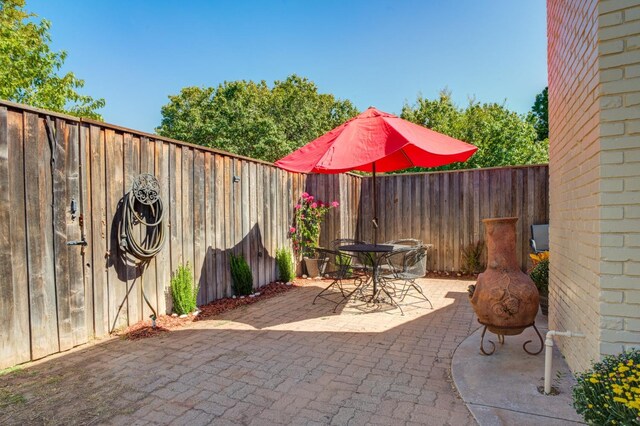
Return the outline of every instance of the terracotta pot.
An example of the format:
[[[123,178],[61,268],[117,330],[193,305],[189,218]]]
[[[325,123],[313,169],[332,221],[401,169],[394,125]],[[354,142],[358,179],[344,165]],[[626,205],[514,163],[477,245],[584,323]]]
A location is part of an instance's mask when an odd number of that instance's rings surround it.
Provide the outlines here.
[[[484,219],[488,257],[487,269],[479,275],[475,288],[470,295],[471,304],[480,322],[492,332],[501,335],[518,335],[527,327],[533,325],[538,310],[539,300],[539,293],[531,278],[520,269],[516,256],[516,236],[515,225],[519,218],[511,217],[509,218],[498,218]]]

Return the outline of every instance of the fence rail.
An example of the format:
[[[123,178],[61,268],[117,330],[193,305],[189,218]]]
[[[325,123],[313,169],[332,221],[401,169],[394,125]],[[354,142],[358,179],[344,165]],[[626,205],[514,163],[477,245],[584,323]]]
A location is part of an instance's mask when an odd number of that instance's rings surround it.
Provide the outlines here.
[[[188,261],[200,286],[198,302],[202,304],[231,294],[229,253],[244,254],[252,268],[255,288],[276,280],[275,250],[289,245],[288,232],[293,220],[293,205],[304,190],[324,201],[339,201],[340,207],[331,211],[321,227],[321,246],[336,238],[370,238],[371,179],[350,174],[330,175],[291,174],[267,163],[91,120],[84,120],[0,100],[0,277],[0,369],[71,348],[146,318],[152,313],[144,302],[143,292],[160,313],[170,310],[169,283],[172,272]],[[520,216],[518,254],[525,265],[529,224],[548,221],[547,166],[534,167],[407,175],[383,175],[379,180],[380,241],[413,236],[435,245],[430,269],[455,270],[462,268],[461,249],[483,237],[480,218],[503,215]],[[117,231],[120,203],[139,173],[150,173],[158,177],[167,214],[166,246],[145,268],[123,262],[118,252],[119,238]],[[66,243],[85,239],[87,247]]]

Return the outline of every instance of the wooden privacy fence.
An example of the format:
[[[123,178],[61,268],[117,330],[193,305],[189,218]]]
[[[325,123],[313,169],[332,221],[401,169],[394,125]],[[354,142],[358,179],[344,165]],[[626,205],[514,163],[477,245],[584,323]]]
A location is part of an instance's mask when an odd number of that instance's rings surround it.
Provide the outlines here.
[[[150,317],[151,311],[143,299],[143,292],[160,314],[170,310],[169,285],[171,274],[181,264],[189,263],[200,286],[199,305],[231,294],[229,253],[243,254],[251,267],[256,288],[277,279],[275,259],[276,248],[290,245],[288,234],[293,218],[293,205],[304,190],[324,201],[338,201],[341,207],[331,210],[321,227],[321,246],[336,238],[371,238],[371,179],[349,174],[331,175],[309,175],[289,173],[263,162],[91,120],[84,120],[0,100],[0,306],[0,369],[62,351]],[[518,254],[525,264],[529,224],[548,221],[547,166],[457,172],[380,176],[379,181],[379,241],[413,236],[435,245],[429,268],[454,271],[461,268],[461,249],[483,237],[481,218],[502,215],[520,216]],[[143,268],[122,261],[118,251],[119,206],[134,178],[143,172],[157,176],[165,206],[167,242],[159,255]],[[67,245],[86,240],[87,245]]]
[[[548,165],[540,165],[415,174],[383,175],[378,178],[378,216],[379,220],[378,241],[387,241],[402,238],[416,238],[433,245],[428,258],[428,269],[442,271],[459,271],[465,268],[464,250],[471,245],[484,240],[484,226],[481,219],[493,217],[518,217],[517,228],[517,256],[523,269],[528,268],[530,228],[531,224],[548,223],[549,218],[548,189]],[[360,238],[372,239],[371,223],[372,195],[372,181],[369,177],[363,181],[358,228]]]
[[[265,163],[89,120],[84,120],[1,101],[0,106],[0,278],[0,368],[35,359],[78,345],[149,317],[151,312],[142,297],[142,290],[159,313],[167,312],[170,302],[168,291],[171,273],[181,264],[189,263],[200,286],[198,300],[200,304],[230,295],[229,252],[244,254],[252,269],[255,288],[276,280],[275,252],[278,247],[289,246],[288,232],[293,218],[293,205],[301,192],[317,187],[321,196],[337,200],[342,207],[330,213],[323,226],[323,237],[340,236],[343,229],[355,232],[357,209],[348,202],[359,189],[359,178],[351,175],[315,176],[289,173]],[[159,179],[167,220],[167,240],[161,253],[143,269],[123,263],[118,253],[117,223],[119,219],[119,203],[139,173],[151,173]],[[88,246],[66,244],[85,239]]]

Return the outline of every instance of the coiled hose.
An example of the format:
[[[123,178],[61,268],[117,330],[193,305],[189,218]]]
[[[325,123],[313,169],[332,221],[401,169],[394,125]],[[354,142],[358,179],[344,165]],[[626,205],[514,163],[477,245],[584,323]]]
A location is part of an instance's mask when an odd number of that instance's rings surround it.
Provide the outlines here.
[[[159,184],[156,178],[149,174],[141,174],[135,179],[131,190],[125,195],[121,209],[121,219],[118,225],[118,234],[120,238],[120,250],[131,255],[141,261],[141,266],[145,265],[162,250],[165,240],[164,211],[162,200],[159,196]],[[142,294],[146,303],[152,311],[152,327],[156,328],[157,313],[147,298],[143,287]],[[134,226],[139,224],[144,225],[145,231],[141,232]],[[137,206],[141,210],[140,214],[135,210]],[[141,241],[139,235],[143,236]]]

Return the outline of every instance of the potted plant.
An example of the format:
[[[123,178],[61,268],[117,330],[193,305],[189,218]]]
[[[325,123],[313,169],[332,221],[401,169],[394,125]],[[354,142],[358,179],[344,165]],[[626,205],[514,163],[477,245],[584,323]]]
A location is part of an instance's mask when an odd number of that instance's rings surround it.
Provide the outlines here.
[[[319,245],[320,227],[322,221],[331,208],[335,208],[339,205],[336,201],[326,204],[306,192],[303,192],[298,202],[294,207],[295,215],[295,223],[290,229],[290,234],[293,241],[293,247],[297,256],[302,256],[305,266],[307,275],[311,277],[321,276],[323,271],[319,269],[325,264],[324,259],[318,259],[315,250]]]
[[[538,289],[540,296],[540,305],[543,315],[548,315],[548,294],[549,272],[549,257],[548,252],[543,252],[536,255],[530,255],[534,261],[534,266],[530,272],[530,276]]]

